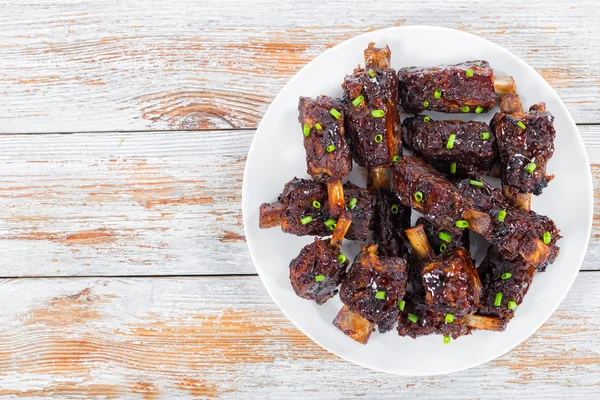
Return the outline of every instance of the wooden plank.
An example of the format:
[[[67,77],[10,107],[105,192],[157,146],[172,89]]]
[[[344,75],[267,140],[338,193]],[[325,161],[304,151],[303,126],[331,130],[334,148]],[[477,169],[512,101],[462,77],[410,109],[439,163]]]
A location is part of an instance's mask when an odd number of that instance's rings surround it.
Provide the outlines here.
[[[254,274],[255,270],[246,247],[241,217],[241,191],[243,170],[253,131],[207,131],[197,132],[117,133],[57,135],[8,135],[0,136],[0,247],[1,276],[83,276],[217,274]],[[600,187],[600,126],[580,126],[591,159],[596,194]],[[593,233],[584,269],[600,269],[600,205],[596,205]]]
[[[363,32],[396,25],[436,24],[468,31],[498,43],[516,54],[540,72],[563,98],[577,122],[600,122],[600,41],[599,10],[595,1],[583,0],[577,1],[547,0],[490,2],[475,6],[467,2],[442,2],[435,0],[390,2],[296,1],[260,2],[205,0],[200,7],[196,1],[182,0],[176,3],[160,0],[129,3],[107,2],[100,7],[95,1],[52,0],[48,1],[11,1],[3,7],[0,22],[4,33],[0,47],[2,58],[0,65],[0,132],[50,132],[236,128],[255,128],[274,96],[301,67],[326,49]]]
[[[283,315],[268,296],[257,277],[220,278],[212,277],[179,279],[167,278],[91,279],[21,279],[0,281],[0,290],[6,300],[1,308],[0,345],[0,395],[31,398],[66,396],[73,398],[134,398],[225,398],[229,399],[270,398],[316,399],[370,397],[397,399],[399,394],[410,399],[436,398],[453,399],[476,398],[592,398],[599,392],[600,372],[597,333],[600,328],[600,272],[581,273],[567,299],[541,330],[508,354],[483,366],[447,376],[429,377],[400,377],[374,372],[346,362],[322,349],[297,330]]]

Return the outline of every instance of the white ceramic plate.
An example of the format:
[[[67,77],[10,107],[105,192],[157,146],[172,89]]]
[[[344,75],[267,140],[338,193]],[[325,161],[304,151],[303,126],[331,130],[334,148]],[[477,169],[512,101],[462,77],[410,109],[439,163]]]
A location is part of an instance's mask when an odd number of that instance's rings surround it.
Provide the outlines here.
[[[280,92],[265,114],[254,137],[248,156],[243,183],[243,216],[247,241],[256,268],[268,292],[287,317],[310,338],[331,352],[345,359],[368,368],[401,375],[430,375],[454,372],[481,364],[498,357],[515,347],[536,331],[552,314],[570,289],[584,258],[590,233],[593,209],[593,191],[588,159],[576,126],[563,103],[544,79],[522,60],[501,47],[486,40],[464,32],[436,27],[412,26],[392,28],[367,33],[340,44],[320,55],[298,72]],[[415,339],[399,337],[394,330],[384,334],[374,333],[367,345],[361,345],[347,337],[331,324],[342,304],[337,296],[321,306],[296,296],[289,281],[289,263],[312,238],[285,234],[278,228],[260,230],[258,224],[260,203],[275,201],[285,183],[294,177],[307,177],[302,130],[298,121],[297,105],[299,96],[342,95],[341,82],[359,63],[364,65],[363,51],[372,40],[379,46],[389,45],[392,52],[392,67],[396,69],[406,66],[425,66],[453,63],[476,59],[488,60],[497,74],[514,76],[525,109],[540,101],[546,102],[547,109],[555,115],[556,150],[548,165],[548,172],[557,175],[542,195],[533,199],[532,208],[539,213],[551,216],[565,237],[558,243],[562,249],[557,260],[545,273],[537,273],[527,296],[504,332],[476,331],[447,345],[436,335]],[[358,251],[359,242],[347,242],[342,252],[353,257]],[[364,186],[364,176],[356,165],[349,179]],[[468,114],[459,117],[489,121],[496,109],[484,115]],[[435,118],[456,118],[456,115],[430,113]],[[545,348],[538,348],[539,355],[543,356]]]

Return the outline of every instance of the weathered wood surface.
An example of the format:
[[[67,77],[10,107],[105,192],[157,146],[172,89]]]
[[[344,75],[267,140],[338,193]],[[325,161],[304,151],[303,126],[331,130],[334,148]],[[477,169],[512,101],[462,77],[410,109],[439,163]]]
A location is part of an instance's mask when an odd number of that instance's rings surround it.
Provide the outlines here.
[[[8,135],[0,136],[0,251],[0,276],[76,276],[242,274],[255,273],[245,242],[241,216],[241,191],[244,162],[254,131],[249,131],[232,131],[73,134],[69,135]],[[600,187],[600,126],[580,126],[590,156],[597,194]],[[600,210],[597,206],[590,249],[583,269],[600,269]]]
[[[431,24],[461,29],[491,40],[507,48],[539,71],[558,92],[577,122],[600,122],[600,116],[600,9],[596,1],[535,0],[531,1],[449,2],[434,0],[393,2],[301,1],[259,1],[183,0],[175,3],[161,0],[131,2],[51,0],[47,1],[12,1],[3,6],[0,15],[0,97],[0,132],[54,132],[233,128],[254,128],[274,96],[302,66],[329,47],[366,31],[397,25]]]
[[[440,398],[446,399],[487,398],[511,399],[592,398],[599,392],[600,359],[597,333],[600,329],[600,272],[582,272],[562,306],[539,331],[507,355],[477,368],[445,376],[420,378],[395,376],[374,372],[346,362],[322,349],[296,329],[277,308],[264,290],[258,277],[233,277],[93,279],[21,279],[0,281],[0,290],[6,300],[0,310],[0,395],[41,399],[55,396],[153,399],[166,398],[282,399],[320,399],[343,398],[411,399]]]

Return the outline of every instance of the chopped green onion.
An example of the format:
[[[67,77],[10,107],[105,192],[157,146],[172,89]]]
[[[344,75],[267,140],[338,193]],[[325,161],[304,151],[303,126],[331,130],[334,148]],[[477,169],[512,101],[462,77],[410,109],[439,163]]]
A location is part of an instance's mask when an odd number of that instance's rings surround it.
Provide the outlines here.
[[[398,162],[400,157],[398,155],[394,155],[396,156],[393,156],[392,161],[393,163],[397,163]]]
[[[320,282],[324,280],[325,278],[326,277],[322,274],[320,274],[315,276],[315,280],[316,282]]]
[[[509,301],[507,305],[509,309],[513,310],[514,312],[517,308],[517,303],[514,301]]]
[[[545,232],[543,235],[543,243],[547,245],[551,242],[551,236],[550,232]]]
[[[315,126],[315,128],[319,131],[323,130],[322,129],[322,127],[318,122]]]
[[[357,198],[352,198],[349,203],[349,207],[350,209],[354,209],[357,203]]]
[[[494,306],[498,307],[502,304],[501,303],[503,295],[502,293],[497,293],[495,297],[494,304]]]
[[[512,273],[508,272],[506,272],[502,274],[501,277],[502,280],[506,280],[510,278],[511,276],[512,278]]]
[[[305,225],[312,221],[313,220],[312,216],[307,216],[300,219],[301,224]]]
[[[501,210],[498,214],[497,218],[499,222],[503,222],[504,221],[507,214],[508,213],[504,210]]]
[[[335,230],[336,224],[336,220],[334,219],[330,219],[326,221],[325,220],[324,224],[329,227],[331,231]]]
[[[533,173],[536,168],[537,167],[535,163],[532,162],[527,165],[525,169],[527,173]]]
[[[479,136],[481,140],[486,140],[490,138],[490,133],[488,132],[482,132]]]
[[[427,108],[429,105],[430,104],[429,101],[425,100],[423,103],[424,108]]]
[[[450,173],[452,174],[456,174],[456,162],[452,162],[454,163],[451,163],[450,168]]]
[[[338,257],[338,261],[343,264],[345,261],[346,263],[347,258],[344,254],[340,254]]]
[[[386,292],[384,291],[377,291],[375,297],[378,299],[382,300],[386,298]]]
[[[452,149],[456,138],[456,136],[455,134],[451,134],[448,139],[448,141],[445,148]]]
[[[417,202],[421,202],[423,198],[423,193],[421,191],[417,191],[416,193],[415,191],[414,198]]]
[[[439,249],[441,253],[445,252],[447,249],[447,245],[444,243],[441,244]]]
[[[458,228],[467,228],[469,225],[468,221],[464,220],[459,220],[455,223]]]
[[[470,180],[470,185],[479,187],[483,187],[483,182],[482,182],[475,180]]]
[[[452,314],[446,314],[445,317],[445,321],[446,323],[450,323],[454,322],[454,315]]]
[[[447,335],[446,334],[443,338],[443,343],[445,344],[449,344],[451,341],[451,336]]]
[[[360,95],[352,101],[352,104],[356,107],[357,107],[364,102],[364,97],[361,95]]]
[[[438,237],[443,241],[448,243],[451,242],[451,235],[445,232],[439,232]]]
[[[335,146],[333,145],[329,145],[326,147],[326,151],[330,153],[334,151],[335,150]]]
[[[517,124],[520,128],[524,130],[525,128],[526,130],[526,126],[522,121],[518,121]]]
[[[470,111],[470,107],[465,105],[466,106],[463,106],[460,108],[462,112],[468,112]]]
[[[368,73],[369,77],[374,78],[375,76],[375,71],[374,73],[373,69],[369,68],[368,71]]]
[[[321,205],[319,201],[315,200],[312,202],[312,206],[317,209],[320,209],[321,207]]]
[[[465,75],[468,77],[473,77],[473,70],[469,70],[471,69],[465,71]]]
[[[434,97],[437,99],[440,99],[442,94],[441,90],[437,89],[436,89],[434,93]]]
[[[371,111],[371,114],[373,117],[380,118],[385,116],[385,114],[384,110],[376,109]]]
[[[399,209],[398,205],[395,204],[391,206],[391,211],[393,214],[397,214],[399,210]]]
[[[423,120],[426,124],[427,123],[431,121],[431,118],[429,116],[425,116]]]
[[[310,134],[311,127],[310,126],[308,123],[305,123],[303,127],[303,130],[304,136],[308,137]]]
[[[334,108],[333,107],[330,111],[330,113],[337,121],[341,117],[341,113],[337,110]]]
[[[480,113],[483,111],[483,107],[481,106],[477,106],[475,110],[475,113],[479,114]]]
[[[400,311],[404,311],[405,306],[406,302],[404,300],[400,300],[398,304],[399,309]]]
[[[381,134],[377,134],[374,138],[374,142],[377,143],[381,143],[383,139],[383,136]]]
[[[476,61],[475,64],[477,66],[481,66],[482,62],[481,64],[481,61]]]
[[[408,313],[408,318],[411,322],[416,323],[418,321],[418,317],[415,315],[411,313]]]

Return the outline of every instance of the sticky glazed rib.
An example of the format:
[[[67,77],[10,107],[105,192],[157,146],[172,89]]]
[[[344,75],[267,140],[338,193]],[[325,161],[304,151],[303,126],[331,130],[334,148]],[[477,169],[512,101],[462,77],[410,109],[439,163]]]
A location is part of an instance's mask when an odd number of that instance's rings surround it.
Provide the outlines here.
[[[516,254],[529,253],[533,256],[528,261],[537,269],[542,271],[555,260],[559,252],[559,248],[556,243],[561,238],[560,231],[551,219],[532,211],[526,211],[509,203],[500,190],[492,187],[486,181],[465,179],[456,182],[457,190],[472,199],[476,207],[491,216],[491,226],[485,238],[496,247],[505,258],[514,259]],[[472,184],[478,182],[476,186]]]
[[[444,231],[438,229],[431,223],[423,217],[419,217],[416,222],[415,226],[422,225],[429,243],[433,249],[433,250],[436,255],[447,251],[451,251],[456,249],[463,248],[468,251],[470,247],[470,237],[469,230],[463,230],[458,234]]]
[[[411,209],[401,204],[395,194],[387,189],[380,188],[376,191],[373,224],[373,239],[379,246],[378,250],[380,255],[387,257],[406,257],[408,248],[405,244],[405,239],[404,230],[410,226],[411,218]]]
[[[483,293],[481,297],[481,306],[479,310],[479,314],[502,318],[506,321],[510,320],[513,316],[516,309],[521,303],[531,284],[535,272],[535,268],[518,258],[510,260],[501,255],[497,249],[492,246],[484,259],[478,269],[483,288]]]
[[[401,202],[424,214],[427,219],[439,229],[449,232],[459,233],[461,229],[469,229],[481,235],[489,242],[497,247],[504,254],[521,257],[538,268],[544,268],[547,263],[552,261],[556,254],[538,237],[534,237],[531,230],[534,225],[540,222],[528,215],[515,212],[510,214],[502,225],[495,224],[491,215],[476,209],[473,199],[461,192],[437,171],[423,161],[415,157],[404,156],[394,168],[393,190],[398,196]]]
[[[339,247],[350,225],[352,218],[349,211],[345,211],[341,215],[331,240],[320,240],[315,238],[314,242],[305,246],[297,257],[292,260],[289,266],[290,272],[290,280],[295,293],[300,297],[310,300],[315,300],[318,304],[322,304],[337,293],[337,288],[345,276],[349,261],[340,252]]]
[[[465,122],[458,120],[433,120],[428,116],[419,115],[405,119],[402,123],[402,134],[405,145],[415,153],[420,156],[439,171],[449,174],[460,175],[470,175],[479,174],[499,176],[499,170],[495,137],[491,134],[489,125],[485,122],[471,121]]]
[[[401,156],[402,152],[398,98],[398,79],[394,70],[390,68],[390,51],[388,47],[382,48],[375,48],[371,42],[365,52],[365,69],[358,67],[352,74],[345,77],[343,85],[345,102],[347,109],[347,119],[346,124],[351,141],[352,155],[355,161],[361,166],[370,168],[389,167],[393,161],[395,156]],[[375,187],[382,187],[386,182],[376,182]]]
[[[275,203],[263,203],[260,208],[259,227],[264,228],[280,226],[284,232],[300,236],[325,236],[330,235],[338,219],[331,215],[329,208],[327,186],[323,183],[316,182],[308,179],[295,178],[286,184],[282,193]],[[345,205],[352,215],[353,222],[346,235],[347,240],[366,240],[373,215],[372,196],[366,189],[360,188],[348,181],[344,186]]]
[[[496,95],[516,92],[516,86],[512,77],[496,77],[487,61],[478,60],[452,65],[447,65],[427,68],[417,67],[411,67],[403,68],[398,71],[400,103],[403,110],[408,113],[416,114],[425,110],[449,113],[476,113],[487,112],[495,105]]]
[[[348,306],[351,311],[376,324],[380,332],[384,333],[392,329],[399,313],[398,300],[403,298],[406,290],[407,274],[406,262],[401,258],[395,257],[378,257],[377,252],[378,245],[374,244],[361,245],[361,251],[356,257],[347,275],[342,282],[340,293],[340,299]]]
[[[530,107],[529,112],[525,113],[520,112],[509,114],[501,112],[496,114],[492,120],[491,127],[496,137],[502,166],[502,184],[518,189],[521,193],[532,193],[539,196],[554,176],[546,174],[546,166],[554,151],[554,141],[556,134],[553,124],[554,116],[547,111],[544,103],[540,103]]]
[[[352,163],[349,146],[347,146],[344,123],[344,107],[342,101],[325,96],[321,96],[314,99],[305,97],[301,97],[299,101],[299,121],[302,127],[304,136],[304,147],[306,152],[307,172],[317,181],[327,182],[330,207],[330,212],[336,216],[344,209],[344,202],[342,186],[342,179],[346,177],[352,168]]]

